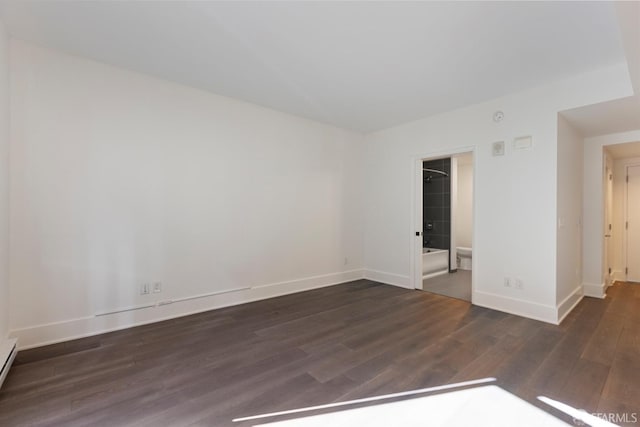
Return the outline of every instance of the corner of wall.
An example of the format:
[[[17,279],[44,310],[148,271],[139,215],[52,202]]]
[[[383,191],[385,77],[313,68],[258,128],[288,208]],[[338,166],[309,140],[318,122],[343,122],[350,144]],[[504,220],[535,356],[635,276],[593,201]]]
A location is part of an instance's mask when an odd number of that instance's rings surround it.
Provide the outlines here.
[[[564,319],[578,304],[582,300],[584,295],[583,290],[583,286],[577,286],[566,298],[557,305],[557,324],[560,324]]]
[[[8,35],[3,22],[0,18],[0,170],[2,174],[0,178],[0,346],[5,342],[8,335],[9,325],[9,226],[9,124],[9,56]],[[5,361],[0,360],[0,365]]]
[[[16,340],[8,338],[9,322],[9,242],[9,157],[9,113],[10,109],[9,102],[9,71],[8,36],[3,22],[0,19],[0,170],[2,174],[0,178],[0,387],[6,377],[16,354]]]
[[[606,283],[597,284],[593,283],[586,283],[586,282],[582,284],[584,296],[597,298],[604,299],[606,296]]]

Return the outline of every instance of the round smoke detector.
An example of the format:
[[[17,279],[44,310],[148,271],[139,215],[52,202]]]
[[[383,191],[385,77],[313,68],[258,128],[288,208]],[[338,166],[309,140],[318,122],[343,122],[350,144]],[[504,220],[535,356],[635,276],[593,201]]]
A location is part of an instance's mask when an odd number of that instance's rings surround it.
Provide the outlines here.
[[[493,115],[493,121],[497,123],[502,121],[504,118],[504,113],[501,111],[496,111]]]

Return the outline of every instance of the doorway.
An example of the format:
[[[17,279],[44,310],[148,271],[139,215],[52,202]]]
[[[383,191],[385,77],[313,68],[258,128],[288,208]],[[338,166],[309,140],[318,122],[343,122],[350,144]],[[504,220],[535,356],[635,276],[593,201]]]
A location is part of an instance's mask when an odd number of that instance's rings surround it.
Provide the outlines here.
[[[627,282],[640,282],[640,164],[635,164],[626,166],[625,217],[625,241],[626,257],[625,270]]]
[[[434,156],[425,156],[415,160],[415,219],[414,224],[416,228],[413,255],[414,273],[414,288],[467,301],[472,301],[473,281],[473,206],[474,160],[473,151],[467,150]]]
[[[640,142],[625,143],[603,146],[603,212],[604,216],[603,233],[603,249],[602,253],[603,279],[605,286],[610,286],[616,282],[640,282],[640,213]]]

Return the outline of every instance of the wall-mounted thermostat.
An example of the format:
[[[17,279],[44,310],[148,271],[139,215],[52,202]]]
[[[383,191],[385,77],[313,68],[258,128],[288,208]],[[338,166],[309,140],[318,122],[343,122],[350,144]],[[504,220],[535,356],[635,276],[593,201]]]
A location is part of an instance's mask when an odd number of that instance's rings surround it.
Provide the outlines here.
[[[505,153],[505,145],[504,141],[497,141],[492,144],[492,152],[493,156],[503,156]]]

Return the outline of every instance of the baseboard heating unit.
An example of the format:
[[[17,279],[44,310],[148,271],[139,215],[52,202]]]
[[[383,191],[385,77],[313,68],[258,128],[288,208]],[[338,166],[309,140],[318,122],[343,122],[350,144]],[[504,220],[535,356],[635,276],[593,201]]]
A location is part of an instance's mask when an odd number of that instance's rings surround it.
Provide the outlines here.
[[[2,367],[0,371],[0,386],[1,388],[4,381],[8,374],[10,368],[14,360],[17,353],[16,339],[10,339],[4,341],[0,346],[0,363]]]

